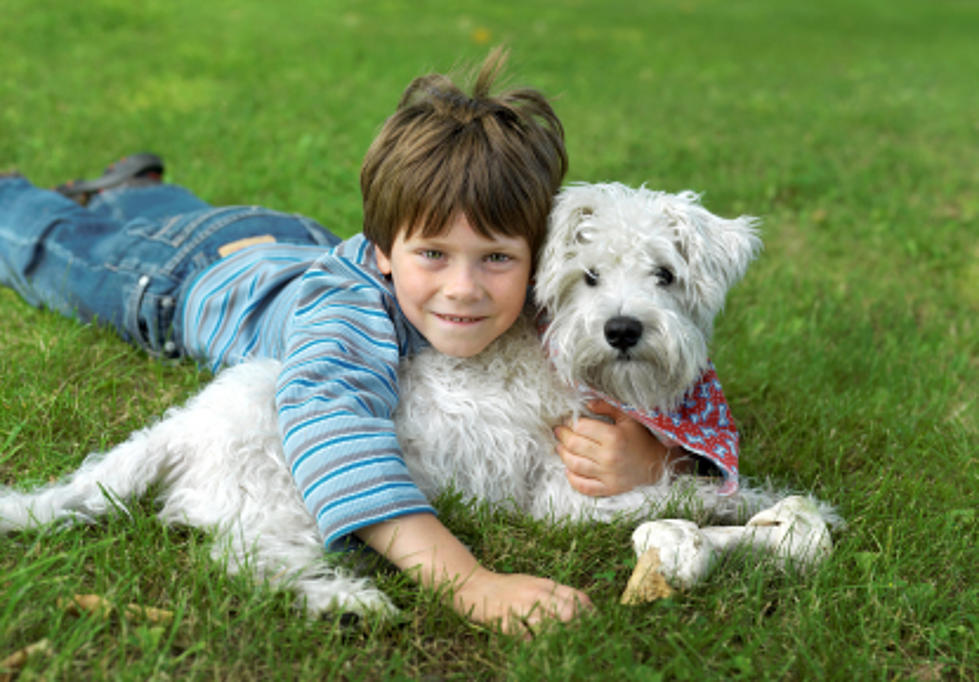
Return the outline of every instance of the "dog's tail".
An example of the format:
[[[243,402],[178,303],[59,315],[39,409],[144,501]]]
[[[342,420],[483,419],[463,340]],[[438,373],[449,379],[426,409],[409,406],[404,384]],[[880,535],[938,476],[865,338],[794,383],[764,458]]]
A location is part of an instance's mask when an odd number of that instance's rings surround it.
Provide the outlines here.
[[[60,520],[72,520],[89,522],[114,510],[126,511],[122,502],[142,495],[150,485],[165,478],[170,466],[169,450],[154,437],[159,425],[133,433],[128,440],[107,452],[91,454],[78,469],[59,481],[30,491],[22,491],[0,486],[0,533],[38,527]]]

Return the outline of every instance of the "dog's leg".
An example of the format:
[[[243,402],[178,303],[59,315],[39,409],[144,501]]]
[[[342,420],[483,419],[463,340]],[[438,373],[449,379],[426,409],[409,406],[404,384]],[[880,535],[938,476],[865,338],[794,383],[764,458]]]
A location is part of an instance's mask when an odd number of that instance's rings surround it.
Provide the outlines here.
[[[269,528],[252,544],[246,548],[244,535],[237,527],[215,542],[212,554],[220,553],[223,539],[231,543],[228,566],[229,572],[249,571],[268,582],[274,589],[292,589],[298,596],[297,605],[312,617],[325,612],[388,616],[398,611],[369,578],[358,577],[350,571],[331,562],[329,555],[325,554],[314,528],[308,533],[298,533],[294,531],[284,535]]]
[[[234,437],[246,426],[257,421],[253,413],[267,413],[260,398],[249,399],[248,389],[251,384],[272,385],[267,377],[275,366],[258,364],[254,367],[225,372],[182,407],[172,408],[154,425],[135,432],[125,442],[106,452],[89,455],[78,470],[56,483],[25,492],[0,487],[0,531],[37,527],[59,519],[91,520],[120,507],[121,503],[142,496],[154,483],[169,484],[174,477],[186,476],[188,471],[206,466],[208,449],[216,442]]]
[[[60,481],[31,491],[23,492],[8,488],[0,488],[0,532],[36,527],[61,519],[89,520],[104,515],[118,505],[107,494],[120,502],[137,497],[146,491],[147,487],[164,476],[169,463],[169,450],[159,442],[155,432],[164,425],[160,425],[134,433],[130,439],[108,452],[90,455],[77,470]]]
[[[375,587],[369,579],[356,577],[349,571],[331,562],[329,555],[324,552],[315,524],[284,469],[266,466],[261,476],[270,484],[263,491],[251,489],[246,481],[241,481],[242,503],[231,524],[218,527],[211,552],[213,559],[226,562],[228,573],[250,573],[268,582],[272,588],[294,590],[299,596],[298,603],[311,617],[326,612],[389,615],[397,610],[383,593]]]
[[[107,452],[90,455],[76,471],[56,483],[26,492],[0,487],[0,531],[37,527],[59,519],[72,518],[86,520],[104,515],[123,502],[141,496],[154,483],[163,484],[162,496],[170,521],[185,522],[193,510],[186,499],[196,500],[209,497],[209,505],[214,507],[214,497],[207,484],[219,478],[217,485],[233,488],[234,462],[233,444],[250,428],[248,434],[275,435],[274,410],[269,406],[277,364],[270,362],[246,364],[221,373],[212,383],[183,406],[171,409],[154,425],[133,433],[128,440]],[[185,479],[187,483],[177,490],[169,490],[177,479]],[[189,524],[204,527],[207,523],[196,523],[190,517]],[[228,464],[223,466],[222,455]]]
[[[212,531],[211,556],[233,574],[251,574],[274,589],[294,590],[309,616],[324,612],[389,613],[396,611],[384,595],[367,579],[359,578],[337,565],[325,551],[314,520],[306,507],[285,464],[270,400],[255,404],[268,406],[252,412],[221,394],[213,412],[191,414],[171,441],[182,438],[181,456],[175,457],[160,495],[163,506],[157,515],[164,523],[188,525]],[[262,382],[248,390],[251,396],[271,391],[275,384]],[[231,377],[244,377],[248,365],[243,365]]]

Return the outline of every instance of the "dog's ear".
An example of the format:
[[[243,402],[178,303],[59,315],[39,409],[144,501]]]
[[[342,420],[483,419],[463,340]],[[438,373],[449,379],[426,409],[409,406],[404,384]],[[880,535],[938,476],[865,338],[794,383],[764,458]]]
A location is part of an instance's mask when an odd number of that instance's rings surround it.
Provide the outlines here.
[[[699,204],[699,195],[692,192],[682,192],[676,196],[676,202],[666,210],[673,222],[676,248],[687,264],[690,275],[688,285],[693,289],[702,314],[711,318],[722,309],[726,292],[743,277],[748,266],[763,246],[757,230],[759,219],[749,216],[727,219],[715,215]]]
[[[554,205],[549,216],[549,243],[563,249],[564,251],[562,260],[572,257],[578,245],[589,243],[592,239],[589,228],[589,219],[595,214],[595,186],[584,184],[575,184],[564,188],[555,198]]]
[[[570,287],[575,278],[574,271],[567,268],[566,264],[576,258],[581,247],[594,239],[592,219],[596,211],[597,194],[594,185],[584,184],[574,184],[566,187],[555,197],[554,204],[549,215],[548,236],[541,251],[535,284],[535,298],[541,307],[548,308],[556,304],[559,299]]]
[[[575,227],[572,233],[572,237],[577,244],[587,244],[593,241],[593,236],[590,230],[587,229],[588,220],[594,213],[594,208],[590,206],[583,206],[576,209],[572,217]]]

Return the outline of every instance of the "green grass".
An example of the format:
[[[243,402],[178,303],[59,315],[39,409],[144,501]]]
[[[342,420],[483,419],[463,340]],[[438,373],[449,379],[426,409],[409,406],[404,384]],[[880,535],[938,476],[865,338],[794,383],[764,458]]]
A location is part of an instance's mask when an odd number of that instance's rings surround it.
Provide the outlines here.
[[[169,177],[215,203],[258,203],[311,215],[345,235],[359,229],[358,167],[368,143],[412,75],[480,59],[491,43],[510,45],[512,81],[552,93],[568,133],[572,180],[615,180],[669,190],[696,189],[715,213],[761,215],[766,251],[735,290],[717,327],[713,356],[743,433],[742,470],[834,501],[848,520],[832,558],[810,575],[787,575],[740,560],[726,561],[704,586],[649,607],[625,608],[616,603],[632,564],[627,527],[553,528],[445,499],[440,502],[444,519],[490,567],[549,575],[585,589],[599,607],[595,615],[527,642],[513,641],[469,625],[381,564],[368,568],[404,611],[400,621],[361,629],[297,617],[287,596],[226,574],[208,558],[202,533],[160,527],[149,504],[95,527],[0,538],[0,657],[45,637],[52,651],[31,660],[19,679],[704,679],[975,679],[979,664],[977,564],[979,318],[979,162],[976,155],[979,7],[968,1],[874,0],[807,2],[697,0],[452,3],[237,2],[0,0],[0,170],[14,166],[43,186],[94,173],[123,153],[152,148],[167,157]],[[87,453],[115,443],[207,380],[190,365],[158,364],[103,331],[31,309],[0,289],[0,483],[38,483],[66,472]],[[173,609],[171,625],[67,614],[57,601],[78,591]]]

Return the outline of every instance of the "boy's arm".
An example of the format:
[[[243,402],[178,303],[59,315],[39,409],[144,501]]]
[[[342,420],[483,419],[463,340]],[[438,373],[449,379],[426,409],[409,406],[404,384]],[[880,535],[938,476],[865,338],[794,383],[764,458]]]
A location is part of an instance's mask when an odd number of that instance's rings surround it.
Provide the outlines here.
[[[360,529],[356,535],[425,587],[443,589],[457,612],[477,622],[499,625],[504,631],[515,634],[524,633],[536,624],[549,619],[569,621],[582,609],[591,607],[591,602],[584,593],[548,579],[520,574],[499,574],[482,567],[465,546],[432,514],[422,513],[403,516]]]
[[[355,237],[314,263],[303,273],[294,308],[287,317],[282,334],[282,369],[277,381],[275,399],[286,464],[329,550],[344,548],[346,537],[358,528],[401,515],[435,511],[413,481],[398,442],[393,416],[398,405],[399,389],[397,376],[401,341],[393,314],[388,311],[390,295],[381,283],[374,281],[360,259],[374,252],[367,241]]]

